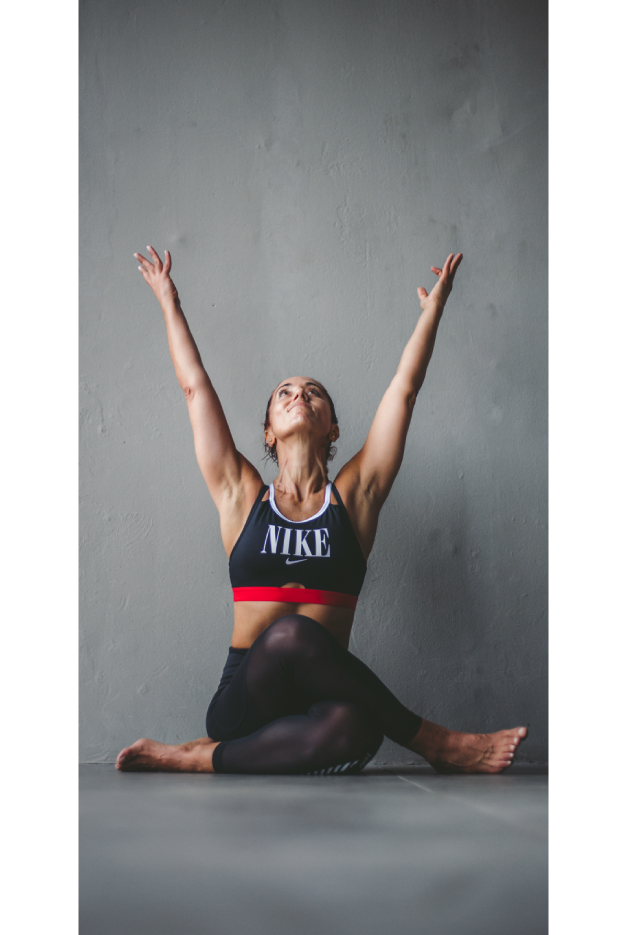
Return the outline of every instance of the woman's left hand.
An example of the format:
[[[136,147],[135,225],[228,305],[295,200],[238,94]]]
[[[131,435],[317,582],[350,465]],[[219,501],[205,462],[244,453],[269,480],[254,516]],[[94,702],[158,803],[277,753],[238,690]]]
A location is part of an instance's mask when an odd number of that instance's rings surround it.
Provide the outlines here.
[[[429,294],[424,287],[419,287],[417,291],[420,300],[420,304],[423,311],[432,308],[436,308],[441,311],[443,308],[451,292],[455,274],[463,258],[462,253],[458,254],[449,254],[443,268],[431,267],[431,271],[438,276],[438,281]]]

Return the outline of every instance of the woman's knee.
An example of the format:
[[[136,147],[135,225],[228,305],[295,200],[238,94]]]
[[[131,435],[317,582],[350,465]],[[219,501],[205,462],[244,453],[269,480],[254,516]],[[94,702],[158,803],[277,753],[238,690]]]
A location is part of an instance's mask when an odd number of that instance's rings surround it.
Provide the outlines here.
[[[290,614],[276,620],[259,636],[257,642],[272,652],[287,653],[298,652],[316,645],[325,634],[321,625],[312,619],[303,615],[295,614]],[[318,630],[323,630],[321,635]]]
[[[383,734],[378,725],[374,723],[371,717],[357,705],[349,702],[328,702],[317,702],[309,711],[309,716],[318,721],[320,730],[316,732],[318,742],[328,753],[331,760],[342,762],[370,757],[374,755],[383,741]]]

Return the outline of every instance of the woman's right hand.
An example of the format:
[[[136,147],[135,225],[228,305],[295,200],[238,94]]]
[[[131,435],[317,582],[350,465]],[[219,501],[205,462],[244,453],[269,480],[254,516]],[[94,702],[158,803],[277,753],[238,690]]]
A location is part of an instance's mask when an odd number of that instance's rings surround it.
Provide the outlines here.
[[[165,260],[163,264],[157,252],[149,245],[147,248],[151,256],[153,263],[138,253],[133,254],[140,264],[139,269],[144,279],[151,288],[161,305],[168,302],[173,301],[178,305],[178,294],[175,286],[169,274],[172,266],[171,253],[165,249]]]

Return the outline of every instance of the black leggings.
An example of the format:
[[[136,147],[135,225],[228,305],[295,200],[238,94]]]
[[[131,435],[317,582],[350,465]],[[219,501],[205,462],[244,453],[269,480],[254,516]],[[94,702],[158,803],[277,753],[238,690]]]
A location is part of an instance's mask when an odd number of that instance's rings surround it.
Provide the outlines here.
[[[400,744],[407,745],[419,730],[422,719],[404,707],[370,669],[349,652],[320,624],[308,617],[294,614],[276,620],[256,640],[249,650],[231,649],[219,688],[209,707],[206,723],[208,737],[220,742],[213,753],[213,767],[217,773],[302,774],[354,773],[360,771],[377,751],[385,735]]]

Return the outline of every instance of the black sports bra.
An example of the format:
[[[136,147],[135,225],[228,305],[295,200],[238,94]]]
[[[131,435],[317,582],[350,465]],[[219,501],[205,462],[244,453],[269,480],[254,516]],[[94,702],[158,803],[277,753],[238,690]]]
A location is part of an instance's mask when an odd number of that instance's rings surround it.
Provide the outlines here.
[[[366,572],[366,561],[343,503],[335,487],[329,482],[326,487],[324,505],[313,517],[300,521],[292,521],[282,515],[276,506],[273,484],[269,488],[269,500],[263,501],[267,486],[262,487],[250,512],[243,530],[231,553],[228,567],[235,601],[274,601],[331,605],[354,609]],[[286,588],[284,584],[299,581],[299,586]],[[338,505],[330,504],[331,490]]]

